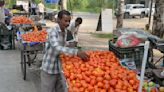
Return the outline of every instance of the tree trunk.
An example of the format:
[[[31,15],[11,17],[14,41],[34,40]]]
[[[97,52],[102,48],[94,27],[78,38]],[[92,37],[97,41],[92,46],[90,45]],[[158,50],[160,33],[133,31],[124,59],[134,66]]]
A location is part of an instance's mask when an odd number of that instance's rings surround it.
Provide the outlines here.
[[[117,23],[116,28],[122,28],[123,26],[123,19],[124,15],[123,11],[124,7],[124,0],[119,0],[118,3],[118,12],[116,18],[117,16]]]
[[[153,29],[152,34],[153,34],[161,38],[163,37],[164,33],[164,0],[156,0],[155,3],[155,12],[153,22],[153,24],[152,31]]]
[[[61,0],[61,7],[62,11],[63,9],[67,10],[67,0]]]

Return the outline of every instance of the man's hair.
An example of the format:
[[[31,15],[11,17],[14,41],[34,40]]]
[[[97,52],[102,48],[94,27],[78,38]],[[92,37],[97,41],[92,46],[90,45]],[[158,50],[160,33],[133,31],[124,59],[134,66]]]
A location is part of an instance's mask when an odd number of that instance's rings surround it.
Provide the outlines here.
[[[0,7],[4,6],[5,2],[5,0],[0,0]]]
[[[82,23],[82,19],[83,18],[79,17],[78,18],[77,17],[75,21],[79,23],[80,25]]]
[[[63,15],[67,15],[70,16],[71,15],[69,11],[65,10],[61,10],[60,12],[59,10],[58,17],[60,19],[62,19]]]

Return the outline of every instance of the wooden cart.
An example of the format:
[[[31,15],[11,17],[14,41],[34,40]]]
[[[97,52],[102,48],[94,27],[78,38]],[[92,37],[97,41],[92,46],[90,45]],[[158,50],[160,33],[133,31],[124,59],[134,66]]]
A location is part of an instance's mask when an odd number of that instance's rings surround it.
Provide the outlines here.
[[[20,29],[17,34],[18,40],[17,38],[18,42],[18,49],[19,47],[21,54],[20,52],[21,60],[21,64],[20,62],[21,66],[21,70],[23,75],[23,79],[26,80],[27,66],[28,64],[29,68],[34,62],[35,64],[35,60],[38,54],[42,54],[43,52],[44,47],[44,43],[42,42],[43,43],[39,42],[27,42],[22,40],[20,36],[20,35],[25,33],[29,31],[29,29],[33,28],[30,26],[32,25],[20,25],[20,26],[19,30]]]
[[[23,79],[26,80],[27,64],[30,68],[31,64],[33,64],[34,63],[36,58],[38,54],[42,54],[43,53],[44,43],[38,43],[34,45],[30,46],[30,44],[29,43],[25,43],[22,41],[20,41],[19,44],[20,48],[19,46],[21,54],[21,64],[20,62],[21,66],[21,70],[23,75]]]

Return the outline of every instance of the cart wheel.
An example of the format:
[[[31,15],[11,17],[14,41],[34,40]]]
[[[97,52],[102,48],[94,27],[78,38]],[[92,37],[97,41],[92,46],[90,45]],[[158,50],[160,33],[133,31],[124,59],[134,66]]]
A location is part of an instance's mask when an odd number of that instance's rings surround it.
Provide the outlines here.
[[[21,51],[21,70],[23,75],[23,79],[26,80],[26,55],[23,54],[23,51]]]

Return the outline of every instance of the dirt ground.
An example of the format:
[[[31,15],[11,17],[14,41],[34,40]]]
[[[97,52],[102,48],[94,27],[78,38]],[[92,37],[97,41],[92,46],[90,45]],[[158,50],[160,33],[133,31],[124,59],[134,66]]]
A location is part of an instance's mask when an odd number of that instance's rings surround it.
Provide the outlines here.
[[[82,13],[76,13],[75,15],[74,13],[73,21],[77,16],[81,16],[83,18],[83,22],[80,27],[79,30],[78,36],[79,40],[79,45],[83,48],[89,50],[87,49],[94,50],[98,50],[96,49],[103,50],[108,50],[108,40],[110,39],[101,38],[97,38],[91,35],[90,33],[95,33],[96,31],[97,26],[98,22],[99,14]],[[126,28],[143,28],[143,30],[145,26],[148,22],[148,18],[135,18],[131,19],[124,19],[123,23],[123,27]],[[46,25],[49,27],[51,27],[55,25],[54,23],[50,21],[46,21]],[[117,29],[115,28],[116,26],[116,20],[114,17],[112,21],[113,25],[113,29]],[[102,32],[101,30],[100,32]]]

